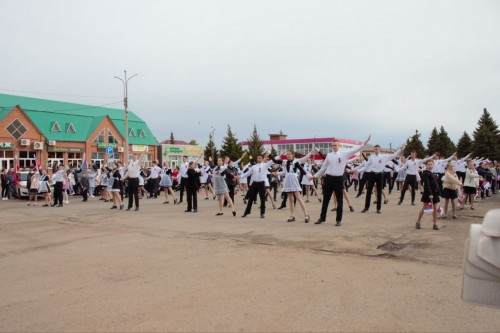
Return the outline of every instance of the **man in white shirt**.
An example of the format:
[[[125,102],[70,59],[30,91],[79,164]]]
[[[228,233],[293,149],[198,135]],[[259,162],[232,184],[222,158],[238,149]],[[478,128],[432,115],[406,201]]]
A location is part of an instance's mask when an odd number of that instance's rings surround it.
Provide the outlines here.
[[[404,200],[405,194],[409,186],[411,186],[411,205],[415,205],[415,197],[417,186],[417,176],[422,165],[428,159],[424,160],[416,159],[416,151],[411,151],[410,157],[402,167],[406,170],[406,175],[403,187],[401,191],[400,199],[397,205],[401,205]]]
[[[392,154],[380,154],[380,145],[374,145],[374,154],[369,157],[366,166],[365,165],[366,170],[371,172],[370,176],[368,180],[367,191],[365,202],[365,208],[360,212],[364,213],[368,211],[370,206],[371,196],[375,183],[377,187],[377,213],[380,214],[381,212],[382,197],[383,185],[383,173],[385,166],[387,162],[397,157],[404,148],[404,145]]]
[[[161,173],[161,169],[158,165],[158,162],[153,160],[152,165],[150,172],[149,180],[150,184],[150,198],[157,198],[158,194],[159,176],[160,171]]]
[[[249,198],[246,209],[242,217],[245,217],[251,213],[251,208],[253,204],[256,199],[257,194],[259,194],[261,204],[260,207],[261,218],[265,218],[265,208],[266,210],[265,201],[266,190],[265,187],[265,179],[267,178],[268,168],[275,163],[273,161],[271,158],[268,162],[264,162],[264,157],[259,155],[257,158],[257,163],[249,168],[249,170],[237,178],[244,178],[252,175],[252,183],[249,190],[248,194]]]
[[[180,195],[180,199],[178,203],[180,205],[183,201],[183,196],[186,189],[187,181],[188,180],[187,171],[189,167],[188,158],[187,156],[182,156],[182,164],[179,165],[179,179]]]
[[[65,168],[63,164],[59,164],[58,166],[58,170],[52,176],[54,184],[54,202],[51,206],[63,207],[63,186],[64,180]]]
[[[328,153],[324,161],[320,170],[313,176],[307,177],[310,179],[316,178],[320,179],[323,174],[326,174],[324,179],[322,208],[320,217],[315,224],[320,224],[326,221],[326,214],[328,210],[328,205],[334,192],[337,200],[336,226],[341,226],[343,211],[343,191],[344,187],[343,177],[347,163],[352,156],[362,150],[370,139],[372,135],[370,135],[361,146],[348,151],[342,152],[339,151],[340,145],[339,141],[335,140],[332,143],[332,152]]]
[[[138,160],[137,154],[134,154],[129,162],[127,166],[127,172],[125,177],[128,179],[128,206],[127,211],[131,209],[135,199],[135,211],[139,211],[139,198],[138,194],[139,182],[139,177],[141,168],[141,164],[144,157],[144,153]]]

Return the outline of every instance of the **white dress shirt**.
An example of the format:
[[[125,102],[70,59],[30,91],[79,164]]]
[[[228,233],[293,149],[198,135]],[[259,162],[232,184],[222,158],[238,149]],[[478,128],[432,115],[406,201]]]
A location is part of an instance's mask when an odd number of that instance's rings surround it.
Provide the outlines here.
[[[265,182],[267,178],[268,170],[268,168],[274,163],[271,159],[270,161],[263,163],[258,163],[250,167],[248,171],[244,173],[241,177],[242,178],[252,175],[252,182]]]
[[[141,157],[141,158],[134,162],[133,160],[130,160],[127,167],[127,177],[130,178],[138,178],[140,174],[142,159],[144,157]]]
[[[402,149],[398,149],[397,151],[392,154],[372,154],[368,159],[365,169],[365,171],[370,171],[375,173],[379,173],[383,172],[384,169],[387,162],[393,159],[399,155]]]
[[[155,166],[151,168],[150,173],[150,177],[151,179],[155,179],[158,178],[160,171],[161,173],[161,168],[159,166]]]
[[[340,152],[342,151],[332,152],[328,153],[320,169],[315,175],[316,178],[320,178],[324,173],[331,176],[343,176],[345,168],[351,156],[357,153],[363,149],[364,145],[348,151]]]

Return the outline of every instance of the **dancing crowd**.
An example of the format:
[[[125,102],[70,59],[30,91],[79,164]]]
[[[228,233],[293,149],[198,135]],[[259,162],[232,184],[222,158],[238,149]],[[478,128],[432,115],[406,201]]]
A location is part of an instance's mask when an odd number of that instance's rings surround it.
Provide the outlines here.
[[[144,156],[133,155],[128,163],[115,162],[101,166],[92,165],[88,169],[70,168],[60,165],[53,169],[50,175],[45,168],[32,167],[29,171],[26,184],[29,191],[28,205],[37,206],[38,197],[42,196],[42,207],[62,207],[69,202],[70,197],[81,195],[83,203],[98,196],[102,201],[111,203],[111,209],[123,210],[128,200],[126,210],[139,210],[140,198],[156,199],[164,196],[163,204],[169,204],[171,198],[174,205],[186,204],[185,212],[198,213],[198,196],[208,200],[217,200],[214,210],[216,216],[224,216],[224,208],[228,207],[233,216],[237,216],[235,201],[240,192],[245,209],[241,217],[251,214],[253,205],[259,203],[260,218],[265,218],[266,204],[270,203],[274,209],[284,209],[289,205],[290,215],[286,221],[294,223],[297,219],[297,203],[305,224],[311,221],[307,203],[313,198],[321,203],[321,213],[315,224],[326,223],[329,205],[332,200],[335,213],[336,226],[342,226],[345,199],[351,213],[355,211],[349,196],[349,189],[353,188],[357,198],[365,194],[364,206],[360,213],[368,213],[373,203],[376,214],[381,214],[383,205],[389,203],[389,196],[394,190],[399,192],[398,206],[404,204],[406,192],[410,193],[410,205],[416,205],[418,192],[421,196],[421,205],[415,227],[420,230],[424,212],[431,212],[433,229],[438,230],[437,217],[458,219],[458,211],[466,208],[475,209],[475,203],[497,193],[500,183],[500,163],[479,157],[453,155],[445,158],[438,153],[420,159],[414,151],[403,157],[404,145],[391,154],[382,154],[379,145],[375,145],[371,155],[362,152],[370,140],[370,135],[363,144],[351,150],[340,150],[340,142],[332,141],[332,151],[325,155],[315,147],[305,156],[299,157],[290,149],[283,158],[267,153],[257,156],[248,156],[247,163],[242,163],[246,153],[238,160],[232,161],[227,157],[204,160],[202,155],[196,161],[188,161],[187,155],[182,157],[182,163],[172,169],[167,161],[160,166],[155,160],[149,168],[143,167]],[[16,172],[11,168],[1,172],[2,200],[7,200],[17,196]],[[444,208],[439,204],[444,201]]]

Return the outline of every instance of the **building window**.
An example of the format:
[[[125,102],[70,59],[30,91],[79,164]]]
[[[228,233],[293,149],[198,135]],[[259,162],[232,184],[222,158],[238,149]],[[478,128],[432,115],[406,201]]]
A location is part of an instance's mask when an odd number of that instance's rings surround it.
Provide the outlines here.
[[[108,143],[113,144],[118,144],[118,140],[116,138],[110,130],[108,130]]]
[[[319,150],[320,148],[321,153],[325,154],[331,152],[332,150],[331,143],[316,143],[316,146]]]
[[[93,141],[93,143],[104,143],[105,135],[105,133],[104,128]]]
[[[15,119],[6,129],[16,140],[18,139],[27,132],[27,130],[25,126],[17,119]]]
[[[63,164],[64,157],[63,154],[65,153],[61,152],[49,152],[48,155],[48,161],[47,168],[51,169],[56,166],[60,164]]]
[[[71,167],[77,167],[81,166],[82,160],[82,153],[68,153],[68,166]]]
[[[130,128],[129,133],[129,137],[135,137],[136,136],[135,132],[133,128]]]
[[[20,151],[19,154],[19,167],[23,169],[34,167],[36,163],[35,154],[37,153],[34,151]]]
[[[311,152],[312,148],[312,144],[296,144],[295,147],[295,152],[302,155],[306,155]]]
[[[286,154],[288,150],[293,150],[293,144],[278,144],[277,147],[276,152],[277,150],[278,155],[282,155]]]
[[[104,165],[104,153],[102,152],[93,152],[91,156],[91,165],[94,165],[100,168]]]
[[[67,133],[76,133],[76,130],[73,124],[74,123],[70,123],[68,126],[67,131]]]
[[[59,125],[57,121],[55,121],[52,126],[51,128],[51,132],[61,132],[60,126]]]
[[[147,137],[145,135],[145,132],[141,129],[139,133],[139,137],[143,138]]]

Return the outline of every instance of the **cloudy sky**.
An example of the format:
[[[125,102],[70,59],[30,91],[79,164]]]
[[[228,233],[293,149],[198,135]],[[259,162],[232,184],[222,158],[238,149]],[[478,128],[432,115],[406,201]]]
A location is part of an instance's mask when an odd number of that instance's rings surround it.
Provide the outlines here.
[[[432,128],[443,125],[455,143],[464,131],[472,132],[485,106],[500,123],[500,0],[426,0],[413,1],[395,0],[303,0],[185,0],[179,1],[123,0],[76,1],[72,0],[19,0],[0,2],[2,41],[0,56],[0,92],[96,105],[107,105],[121,109],[122,85],[114,76],[122,76],[125,68],[130,75],[138,73],[129,83],[129,107],[148,123],[158,140],[164,140],[173,131],[176,138],[205,144],[213,126],[219,144],[229,125],[241,140],[248,138],[255,124],[263,138],[281,130],[293,138],[333,136],[364,140],[368,133],[372,133],[372,143],[399,145],[418,128],[425,143]]]

